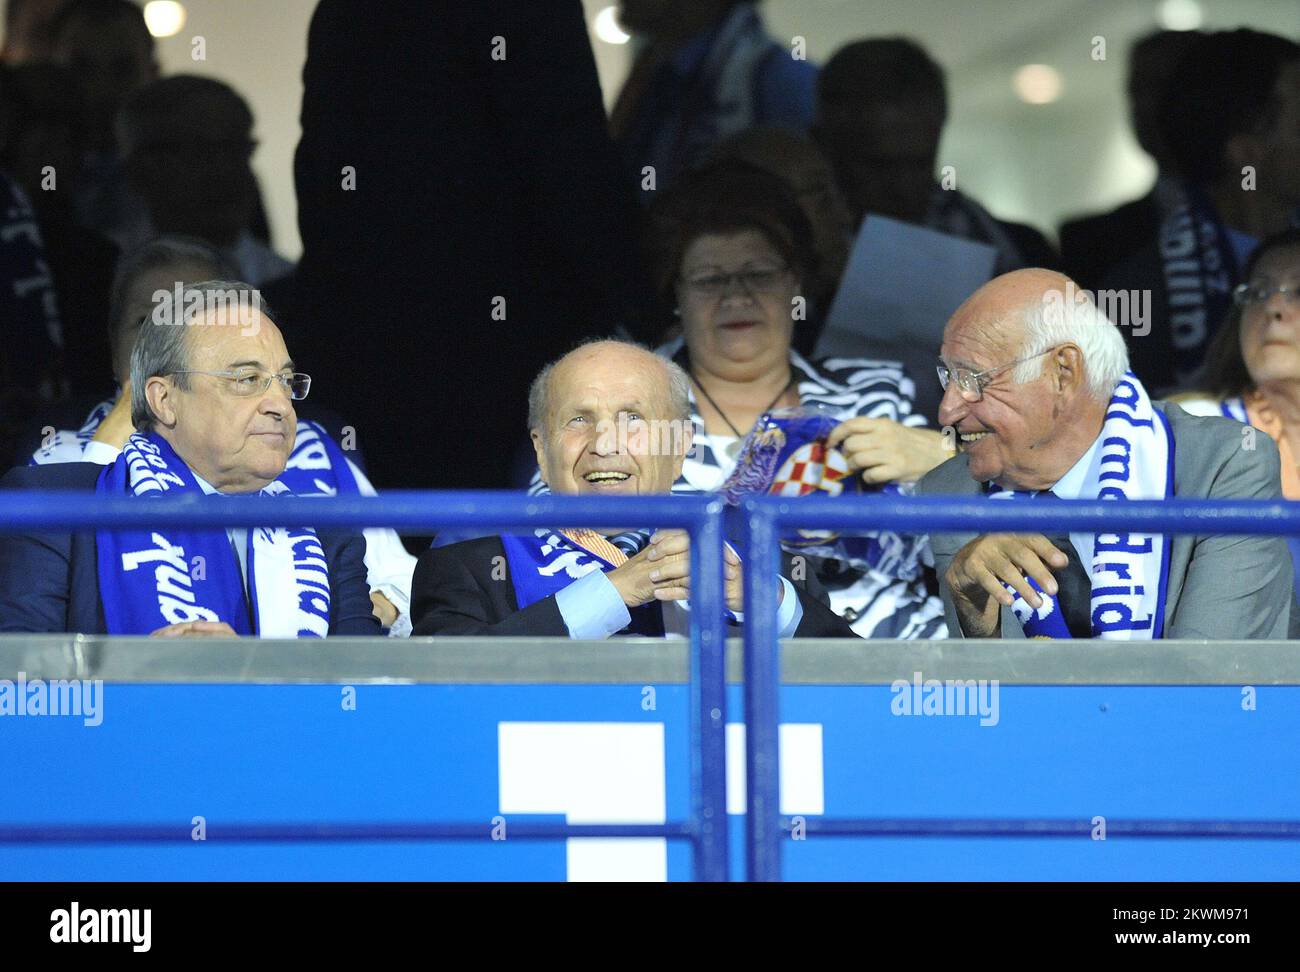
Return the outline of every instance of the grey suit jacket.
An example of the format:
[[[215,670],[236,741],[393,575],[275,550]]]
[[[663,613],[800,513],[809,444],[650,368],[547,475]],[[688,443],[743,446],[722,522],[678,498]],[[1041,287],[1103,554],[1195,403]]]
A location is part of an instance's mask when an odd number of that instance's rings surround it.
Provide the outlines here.
[[[1280,536],[1179,536],[1172,537],[1165,611],[1164,637],[1172,639],[1279,639],[1300,637],[1300,610],[1296,607],[1292,562],[1286,539]],[[1227,418],[1192,416],[1173,403],[1157,402],[1167,417],[1175,441],[1174,494],[1177,498],[1281,499],[1279,451],[1266,434],[1255,435],[1253,451],[1243,447],[1242,425]],[[970,478],[967,455],[960,454],[932,470],[917,484],[917,494],[982,495],[985,485]],[[963,637],[945,574],[955,554],[978,535],[974,533],[932,534],[930,538],[951,637]],[[1002,608],[1002,637],[1024,638],[1022,629],[1009,608]]]

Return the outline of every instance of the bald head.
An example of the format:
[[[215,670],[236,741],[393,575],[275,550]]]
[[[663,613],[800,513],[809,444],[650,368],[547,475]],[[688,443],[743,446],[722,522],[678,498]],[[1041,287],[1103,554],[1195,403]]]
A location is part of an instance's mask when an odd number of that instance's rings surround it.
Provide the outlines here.
[[[960,305],[951,318],[948,327],[960,326],[977,328],[992,343],[1000,347],[1023,346],[1029,311],[1043,304],[1045,293],[1065,293],[1067,286],[1075,286],[1069,278],[1058,272],[1037,268],[1013,271],[995,278],[978,289]]]
[[[650,383],[662,385],[666,403],[664,419],[690,420],[689,380],[676,364],[635,343],[611,339],[588,341],[543,368],[530,386],[528,423],[529,431],[542,429],[550,419],[551,390],[558,382],[571,380],[572,375],[610,372],[616,374],[644,374]]]
[[[541,371],[530,390],[529,425],[541,475],[554,493],[657,494],[669,492],[681,469],[692,440],[688,379],[678,366],[629,341],[601,340],[582,345]]]

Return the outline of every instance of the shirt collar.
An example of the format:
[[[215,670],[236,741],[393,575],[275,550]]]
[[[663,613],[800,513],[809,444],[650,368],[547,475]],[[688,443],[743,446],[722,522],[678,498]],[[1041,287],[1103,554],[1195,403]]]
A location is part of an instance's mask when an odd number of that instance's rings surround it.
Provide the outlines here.
[[[1056,496],[1062,499],[1078,499],[1082,498],[1091,499],[1096,497],[1085,497],[1081,495],[1088,470],[1098,449],[1101,437],[1100,433],[1088,449],[1076,462],[1057,482],[1051,489]]]
[[[206,495],[212,495],[218,493],[219,491],[191,469],[191,473],[199,486]]]

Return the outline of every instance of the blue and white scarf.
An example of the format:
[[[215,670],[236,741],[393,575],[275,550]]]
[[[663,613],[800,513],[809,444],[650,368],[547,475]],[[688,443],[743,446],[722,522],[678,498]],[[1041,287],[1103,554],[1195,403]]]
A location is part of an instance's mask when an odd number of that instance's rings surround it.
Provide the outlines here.
[[[1119,382],[1110,401],[1099,438],[1099,445],[1084,478],[1081,496],[1112,500],[1163,499],[1173,495],[1174,441],[1165,415],[1154,407],[1138,379],[1130,372]],[[1169,559],[1169,538],[1161,534],[1098,533],[1092,539],[1090,562],[1092,637],[1116,640],[1141,640],[1162,638]],[[1036,611],[1018,594],[1011,608],[1029,638],[1071,638],[1060,605],[1031,581],[1043,604]],[[1034,494],[996,488],[990,498],[1023,500]]]
[[[109,634],[145,634],[169,624],[203,620],[227,622],[239,635],[255,634],[269,638],[324,637],[329,633],[331,597],[327,559],[314,530],[258,527],[247,529],[246,559],[251,610],[237,556],[225,530],[172,529],[98,531],[97,536],[98,579]],[[119,458],[101,472],[95,491],[102,495],[126,495],[139,498],[168,495],[202,497],[204,492],[193,474],[162,436],[136,433],[128,439]],[[262,490],[260,496],[290,495],[289,488],[277,479]]]
[[[1219,405],[1220,412],[1223,416],[1247,425],[1251,424],[1248,414],[1246,405],[1242,397],[1231,397],[1223,400]]]
[[[1240,280],[1239,262],[1228,231],[1203,191],[1193,185],[1182,185],[1181,199],[1159,228],[1158,245],[1168,303],[1168,325],[1176,379],[1180,383],[1190,380],[1203,364],[1205,351],[1231,306],[1232,290]]]
[[[550,529],[540,528],[527,535],[505,535],[501,537],[519,610],[559,592],[577,580],[595,571],[611,571],[614,565]],[[628,630],[635,633],[656,637],[665,633],[658,601],[630,610],[632,620]],[[643,531],[629,531],[606,538],[631,558],[648,544],[650,533]]]
[[[342,449],[319,423],[300,419],[297,424],[295,443],[283,473],[278,478],[295,496],[355,496],[361,493],[350,464]]]
[[[99,403],[92,409],[80,430],[57,430],[37,449],[28,462],[30,466],[81,461],[88,445],[92,440],[99,426],[113,408],[117,399],[110,399]]]
[[[295,496],[361,495],[360,490],[350,464],[342,450],[323,426],[313,421],[300,419],[297,423],[295,443],[284,472],[278,478]],[[87,447],[101,424],[117,402],[115,398],[102,401],[94,407],[79,430],[57,430],[29,460],[29,466],[82,461]]]

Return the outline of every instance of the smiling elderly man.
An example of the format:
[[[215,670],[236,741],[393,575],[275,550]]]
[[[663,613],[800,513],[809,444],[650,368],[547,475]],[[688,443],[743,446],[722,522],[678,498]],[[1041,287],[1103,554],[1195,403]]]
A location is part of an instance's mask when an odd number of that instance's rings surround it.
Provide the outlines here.
[[[689,621],[683,605],[690,591],[689,537],[683,530],[610,531],[538,529],[533,535],[487,537],[430,549],[420,556],[411,587],[415,635],[525,635],[600,639],[617,634],[660,635],[685,632]],[[606,340],[587,343],[541,371],[531,388],[529,426],[543,480],[556,494],[629,496],[668,494],[692,445],[688,379],[677,365],[631,343]],[[814,580],[804,590],[780,576],[779,625],[782,637],[854,637],[850,627],[818,598]],[[733,615],[742,609],[742,566],[730,548],[724,549],[727,604]]]
[[[319,533],[309,528],[240,528],[223,531],[162,527],[150,529],[23,535],[0,542],[0,631],[67,632],[177,636],[256,634],[265,637],[309,637],[330,634],[380,634],[369,599],[362,537],[355,533]],[[112,465],[81,462],[13,469],[0,484],[7,488],[92,490],[97,494],[146,501],[152,496],[281,495],[289,491],[279,480],[294,444],[297,417],[292,401],[306,397],[311,378],[296,372],[280,332],[251,287],[242,283],[210,281],[185,287],[172,324],[151,318],[142,325],[131,358],[132,422],[136,430]]]
[[[1153,402],[1129,368],[1127,350],[1119,330],[1066,277],[1044,270],[1023,270],[993,279],[959,307],[945,329],[939,373],[945,391],[938,418],[958,433],[961,452],[923,477],[916,492],[987,496],[1015,501],[1062,499],[1281,499],[1279,452],[1268,436],[1243,437],[1240,425],[1228,419],[1193,417],[1174,404]],[[1283,537],[1171,536],[1132,533],[1076,532],[1051,539],[1038,534],[937,534],[930,538],[952,636],[982,637],[1003,636],[1058,637],[1223,639],[1292,637],[1298,614],[1293,601],[1291,560]]]

